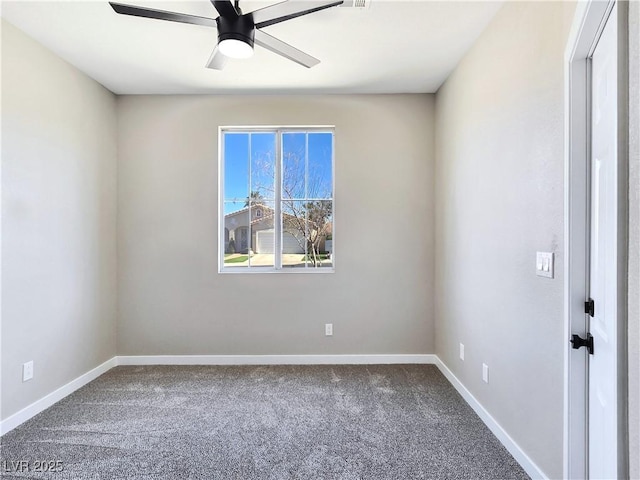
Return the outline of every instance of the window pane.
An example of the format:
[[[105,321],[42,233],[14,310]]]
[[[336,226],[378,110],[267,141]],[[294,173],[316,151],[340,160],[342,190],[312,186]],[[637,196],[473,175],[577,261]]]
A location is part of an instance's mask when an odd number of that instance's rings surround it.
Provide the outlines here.
[[[308,133],[308,156],[307,189],[307,198],[325,198],[329,199],[333,196],[332,187],[332,172],[333,140],[333,134],[324,132],[320,133]]]
[[[275,226],[274,222],[275,216],[274,202],[263,201],[252,206],[251,211],[251,249],[253,253],[250,259],[250,265],[252,268],[257,267],[274,267],[275,249]]]
[[[286,198],[305,199],[306,152],[306,133],[283,133],[282,138],[282,197]]]
[[[224,133],[224,201],[243,201],[249,196],[249,134],[245,133]]]
[[[332,208],[332,202],[328,200],[312,201],[296,201],[290,200],[282,202],[282,224],[283,228],[282,249],[282,259],[283,267],[327,267],[332,265],[332,229],[333,223]]]
[[[307,230],[306,211],[304,207],[304,201],[287,200],[282,202],[282,239],[281,243],[282,261],[283,267],[294,268],[305,268],[305,261]]]
[[[251,134],[251,184],[250,189],[252,201],[275,200],[275,179],[276,135],[274,132],[260,132]]]
[[[332,267],[333,221],[333,202],[329,200],[304,201],[307,221],[306,235],[307,247],[306,263],[308,268],[323,267]]]
[[[224,265],[230,267],[249,267],[248,243],[249,235],[249,209],[244,207],[244,204],[240,202],[224,202],[224,209],[225,214],[224,221]]]

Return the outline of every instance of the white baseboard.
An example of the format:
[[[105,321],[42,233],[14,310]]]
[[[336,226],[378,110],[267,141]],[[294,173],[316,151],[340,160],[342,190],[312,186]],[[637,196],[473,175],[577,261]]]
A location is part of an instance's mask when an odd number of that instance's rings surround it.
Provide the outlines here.
[[[63,386],[12,415],[0,422],[0,435],[7,433],[67,396],[98,377],[117,365],[116,357],[114,357]]]
[[[434,355],[426,354],[377,354],[373,355],[181,355],[137,356],[117,356],[117,365],[324,365],[351,364],[355,365],[362,364],[434,364],[438,358]]]
[[[443,374],[481,419],[532,479],[549,479],[542,471],[520,447],[471,393],[441,360],[439,357],[435,356],[436,360],[435,364]]]

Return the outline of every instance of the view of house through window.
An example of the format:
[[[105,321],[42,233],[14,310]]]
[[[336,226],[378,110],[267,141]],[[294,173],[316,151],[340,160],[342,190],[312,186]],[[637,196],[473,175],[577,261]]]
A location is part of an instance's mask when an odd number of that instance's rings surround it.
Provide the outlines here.
[[[221,157],[220,161],[222,213],[221,238],[221,270],[265,270],[333,268],[333,223],[334,213],[333,190],[333,145],[334,137],[332,129],[260,129],[222,128],[221,133]]]

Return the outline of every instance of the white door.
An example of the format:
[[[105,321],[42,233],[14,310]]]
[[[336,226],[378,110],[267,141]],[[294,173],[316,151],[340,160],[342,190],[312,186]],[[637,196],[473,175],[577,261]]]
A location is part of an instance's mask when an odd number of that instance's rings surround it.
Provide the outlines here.
[[[257,232],[256,233],[256,253],[265,254],[273,254],[275,250],[274,243],[275,239],[274,230],[262,230]]]
[[[288,232],[283,232],[282,251],[283,254],[304,254],[304,237],[299,238]],[[256,240],[257,248],[257,253],[266,253],[273,254],[275,249],[274,242],[275,238],[274,229],[266,230],[258,231]]]
[[[592,56],[592,92],[591,187],[589,296],[594,302],[593,316],[589,315],[589,325],[594,345],[594,352],[589,358],[588,418],[589,422],[588,459],[589,479],[613,479],[618,477],[617,465],[617,244],[617,47],[616,7],[614,7]]]
[[[304,236],[300,235],[296,236],[288,232],[284,232],[282,242],[282,254],[304,254]]]

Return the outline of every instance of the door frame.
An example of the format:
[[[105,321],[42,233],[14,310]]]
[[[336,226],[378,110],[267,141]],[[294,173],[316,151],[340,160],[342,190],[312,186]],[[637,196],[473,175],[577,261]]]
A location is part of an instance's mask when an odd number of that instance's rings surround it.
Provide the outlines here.
[[[617,365],[618,371],[618,476],[625,479],[628,475],[627,373],[627,302],[628,210],[628,105],[629,101],[628,80],[628,2],[612,0],[604,1],[590,0],[577,5],[565,53],[565,232],[564,327],[562,340],[564,347],[564,413],[563,478],[588,478],[588,356],[586,349],[574,350],[570,347],[569,340],[571,334],[587,335],[587,326],[584,304],[588,290],[589,178],[590,144],[590,76],[589,59],[615,3],[617,3],[617,17],[610,20],[618,22],[617,58],[618,62],[618,214],[616,235],[618,247],[617,271],[618,283],[617,301],[618,305]]]

